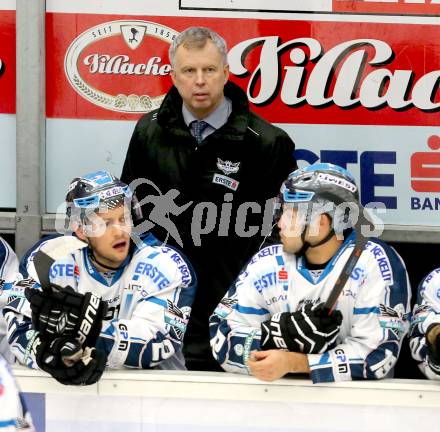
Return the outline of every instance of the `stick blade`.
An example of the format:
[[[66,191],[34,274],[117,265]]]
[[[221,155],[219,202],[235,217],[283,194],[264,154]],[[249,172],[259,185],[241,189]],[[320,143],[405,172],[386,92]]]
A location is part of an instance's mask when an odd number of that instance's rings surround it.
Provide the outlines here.
[[[51,266],[55,261],[68,255],[76,250],[82,249],[88,245],[84,242],[73,236],[61,236],[50,240],[41,247],[35,254],[33,258],[34,266],[41,286],[43,290],[48,290],[50,287],[50,281],[49,274]]]
[[[69,235],[67,236],[62,236],[54,238],[42,245],[43,246],[39,249],[54,260],[57,260],[64,257],[77,250],[87,247],[87,243],[84,242],[74,236]]]

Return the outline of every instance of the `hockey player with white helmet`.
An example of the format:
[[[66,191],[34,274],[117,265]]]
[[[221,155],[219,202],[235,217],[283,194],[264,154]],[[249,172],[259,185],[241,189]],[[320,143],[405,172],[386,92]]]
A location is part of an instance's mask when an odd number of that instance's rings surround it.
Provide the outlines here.
[[[213,355],[226,371],[251,374],[262,380],[272,381],[290,373],[308,373],[314,383],[390,377],[397,360],[403,338],[407,331],[410,302],[410,288],[405,265],[395,250],[373,237],[367,239],[355,223],[360,207],[357,187],[354,179],[348,171],[336,165],[321,163],[297,170],[290,175],[281,188],[280,199],[281,208],[278,224],[282,244],[265,247],[251,259],[210,318],[211,344]]]
[[[0,353],[9,363],[13,362],[14,357],[10,350],[6,335],[6,323],[3,317],[2,310],[10,297],[13,293],[12,287],[18,273],[19,264],[16,255],[12,249],[4,239],[0,237]]]
[[[136,238],[136,245],[131,239],[133,229],[132,216],[136,206],[131,192],[128,186],[106,171],[98,171],[73,180],[69,187],[66,199],[68,221],[77,238],[86,243],[86,247],[74,250],[55,261],[46,274],[41,274],[39,261],[43,251],[54,249],[55,245],[72,240],[72,236],[58,237],[39,244],[27,259],[27,270],[30,278],[19,281],[16,285],[25,286],[26,298],[16,298],[5,307],[5,315],[8,325],[8,335],[12,350],[20,363],[46,371],[63,384],[92,384],[99,379],[106,365],[111,368],[144,368],[185,369],[181,347],[195,292],[196,279],[190,266],[182,255],[168,247],[148,244]]]
[[[419,362],[419,368],[428,379],[440,380],[440,267],[434,270],[423,279],[418,288],[418,296],[413,311],[410,334],[410,346],[412,355],[415,360]]]

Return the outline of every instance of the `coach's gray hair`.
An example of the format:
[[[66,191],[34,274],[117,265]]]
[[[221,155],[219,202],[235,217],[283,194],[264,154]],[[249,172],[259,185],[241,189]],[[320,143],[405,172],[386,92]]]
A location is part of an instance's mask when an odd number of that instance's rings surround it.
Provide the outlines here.
[[[225,40],[217,33],[206,27],[197,27],[193,26],[186,29],[180,33],[178,35],[173,41],[169,48],[169,58],[172,68],[174,65],[175,55],[177,48],[181,45],[188,49],[194,48],[199,49],[203,48],[208,40],[211,40],[217,47],[222,57],[224,66],[228,63],[227,58],[227,48]]]

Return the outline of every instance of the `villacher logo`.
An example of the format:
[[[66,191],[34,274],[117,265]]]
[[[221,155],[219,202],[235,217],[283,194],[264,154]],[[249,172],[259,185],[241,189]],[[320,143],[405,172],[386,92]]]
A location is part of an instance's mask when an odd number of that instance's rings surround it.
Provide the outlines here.
[[[69,82],[75,90],[85,99],[96,105],[110,110],[128,113],[143,113],[151,111],[159,107],[165,95],[165,91],[161,91],[163,84],[159,85],[159,78],[163,82],[165,76],[169,75],[171,67],[168,61],[167,49],[179,32],[167,27],[153,22],[138,20],[118,20],[100,24],[85,31],[72,42],[66,52],[64,68]]]

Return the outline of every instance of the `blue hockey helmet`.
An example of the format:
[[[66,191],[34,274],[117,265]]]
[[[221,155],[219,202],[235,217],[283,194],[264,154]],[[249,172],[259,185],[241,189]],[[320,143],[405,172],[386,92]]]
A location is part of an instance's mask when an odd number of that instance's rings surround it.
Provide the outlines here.
[[[282,186],[280,193],[282,202],[296,204],[300,203],[326,201],[331,202],[337,205],[344,202],[352,202],[357,203],[359,199],[358,189],[354,178],[347,170],[339,166],[328,163],[316,163],[292,172]]]
[[[78,222],[84,223],[87,214],[91,212],[97,212],[103,209],[111,210],[122,205],[130,204],[132,216],[134,220],[139,220],[142,216],[137,200],[131,191],[128,185],[123,182],[112,174],[104,170],[100,170],[74,179],[70,183],[66,197],[67,215],[69,219],[75,215],[79,215],[80,219]]]
[[[312,214],[326,213],[333,219],[333,227],[339,232],[339,227],[347,227],[347,223],[351,218],[350,206],[354,206],[359,210],[359,197],[358,188],[352,175],[345,169],[339,166],[328,163],[316,163],[292,172],[282,184],[278,200],[278,211],[275,218],[279,218],[281,214],[281,208],[283,204],[290,204],[296,207],[307,208],[305,219],[306,224],[310,223]],[[335,211],[338,206],[344,203],[348,204],[342,213],[338,213],[339,217],[335,221]]]

